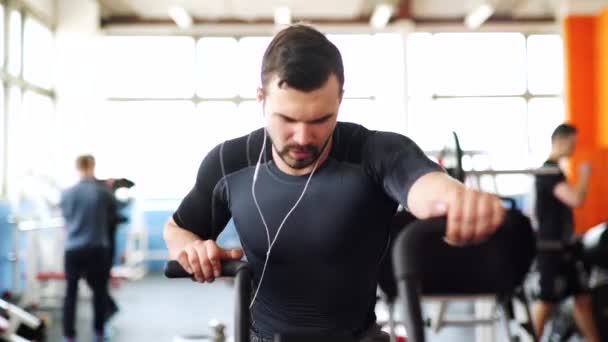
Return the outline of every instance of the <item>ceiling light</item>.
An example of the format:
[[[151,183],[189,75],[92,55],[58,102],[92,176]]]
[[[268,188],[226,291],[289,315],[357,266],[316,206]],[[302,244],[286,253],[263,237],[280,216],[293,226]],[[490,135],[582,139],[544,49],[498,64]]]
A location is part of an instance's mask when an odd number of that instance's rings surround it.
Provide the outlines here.
[[[494,7],[487,3],[483,3],[470,13],[466,16],[465,21],[466,26],[470,29],[476,29],[480,27],[494,12]]]
[[[377,5],[370,19],[370,25],[375,29],[382,29],[387,25],[391,18],[394,10],[393,6],[385,3],[382,3]]]
[[[292,21],[291,14],[291,12],[288,6],[282,6],[275,8],[274,15],[274,21],[275,25],[279,26],[286,25],[290,25]]]
[[[169,10],[169,14],[170,16],[178,26],[182,29],[186,29],[192,26],[193,22],[192,18],[186,10],[182,7],[174,6],[176,7],[171,7]]]

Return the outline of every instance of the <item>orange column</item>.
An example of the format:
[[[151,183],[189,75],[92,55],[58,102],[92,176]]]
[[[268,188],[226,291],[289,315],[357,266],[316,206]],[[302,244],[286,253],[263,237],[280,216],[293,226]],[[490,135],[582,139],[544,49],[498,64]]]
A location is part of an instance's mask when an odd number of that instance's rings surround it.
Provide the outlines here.
[[[575,227],[578,232],[582,232],[599,223],[607,220],[608,216],[608,182],[604,180],[608,170],[608,152],[607,145],[602,146],[603,142],[608,140],[608,111],[605,93],[608,85],[608,39],[608,12],[605,11],[601,16],[569,16],[564,21],[564,40],[566,71],[566,84],[565,91],[567,120],[574,124],[579,130],[577,149],[571,161],[571,181],[576,182],[578,178],[578,168],[582,161],[591,161],[593,168],[587,199],[582,207],[575,210]]]
[[[596,43],[597,65],[597,85],[598,89],[597,93],[598,99],[598,129],[597,133],[599,139],[598,143],[603,148],[608,148],[608,8],[601,12],[597,19],[596,28],[597,26]]]
[[[597,81],[596,79],[598,105],[597,110],[598,118],[597,141],[600,149],[598,159],[595,165],[595,176],[600,179],[598,182],[599,192],[597,200],[598,204],[596,221],[608,221],[608,120],[608,7],[600,13],[597,19],[596,51],[597,55]]]

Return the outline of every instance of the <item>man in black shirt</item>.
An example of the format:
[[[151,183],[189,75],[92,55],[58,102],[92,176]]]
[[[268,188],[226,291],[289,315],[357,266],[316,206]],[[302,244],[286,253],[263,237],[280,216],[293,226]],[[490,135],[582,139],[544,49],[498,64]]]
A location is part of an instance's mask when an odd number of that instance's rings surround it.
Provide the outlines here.
[[[322,33],[308,26],[295,25],[278,32],[264,53],[258,99],[266,119],[266,127],[219,145],[205,157],[200,167],[195,185],[166,225],[164,235],[171,258],[176,260],[200,282],[211,281],[220,274],[220,259],[240,259],[244,253],[253,271],[254,280],[252,341],[272,341],[274,333],[347,333],[362,341],[389,341],[375,324],[374,307],[380,262],[388,244],[389,224],[400,203],[417,217],[448,216],[446,239],[455,244],[481,241],[493,233],[504,219],[505,211],[498,197],[467,188],[447,175],[441,167],[427,158],[413,141],[399,134],[371,131],[359,125],[336,121],[343,93],[344,73],[340,52]],[[222,250],[214,241],[232,217],[244,250]]]
[[[538,236],[540,249],[538,257],[538,265],[540,276],[540,289],[539,300],[533,308],[533,315],[537,336],[541,337],[545,323],[559,302],[572,295],[575,295],[575,321],[588,342],[599,341],[593,322],[590,297],[588,293],[586,275],[581,263],[570,253],[566,253],[561,247],[571,242],[574,237],[574,231],[573,208],[580,206],[585,199],[590,175],[590,165],[586,163],[581,165],[579,182],[575,185],[569,185],[564,174],[561,170],[556,174],[537,175],[535,184],[536,192],[536,213],[539,225]],[[552,149],[548,160],[544,163],[545,167],[559,168],[559,161],[572,155],[576,142],[576,128],[568,124],[562,124],[556,128],[552,135]]]

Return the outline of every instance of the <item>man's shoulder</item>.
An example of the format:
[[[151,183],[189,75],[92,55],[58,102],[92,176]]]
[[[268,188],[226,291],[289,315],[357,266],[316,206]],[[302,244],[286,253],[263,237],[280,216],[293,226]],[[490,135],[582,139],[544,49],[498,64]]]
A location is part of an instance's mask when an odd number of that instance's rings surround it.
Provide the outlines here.
[[[206,180],[214,183],[218,181],[223,177],[248,167],[255,165],[263,143],[264,129],[260,128],[248,134],[232,139],[226,140],[218,144],[205,156],[199,169],[199,176],[203,175]],[[266,150],[270,151],[271,144],[267,142]]]
[[[566,180],[566,177],[563,171],[559,166],[557,162],[550,160],[548,160],[543,163],[541,168],[546,169],[557,169],[558,172],[554,173],[544,173],[535,175],[535,180],[538,185],[545,185],[552,186]]]
[[[76,184],[72,184],[74,185],[69,186],[61,191],[61,196],[62,198],[66,198],[70,196],[73,192],[75,188]]]
[[[367,136],[373,132],[365,127],[359,124],[355,123],[342,121],[337,121],[335,133],[349,137],[359,138]]]
[[[384,131],[371,130],[361,125],[348,122],[338,122],[334,135],[336,151],[334,151],[334,157],[345,156],[346,159],[359,159],[365,154],[370,154],[375,155],[379,152],[385,152],[389,150],[404,149],[417,146],[413,141],[404,135],[399,133]]]
[[[403,134],[394,132],[374,130],[368,128],[362,125],[350,122],[343,122],[339,121],[336,126],[335,135],[339,138],[346,141],[351,140],[362,140],[364,141],[371,137],[374,137],[382,139],[386,138],[389,139],[405,139],[409,141],[411,140]]]

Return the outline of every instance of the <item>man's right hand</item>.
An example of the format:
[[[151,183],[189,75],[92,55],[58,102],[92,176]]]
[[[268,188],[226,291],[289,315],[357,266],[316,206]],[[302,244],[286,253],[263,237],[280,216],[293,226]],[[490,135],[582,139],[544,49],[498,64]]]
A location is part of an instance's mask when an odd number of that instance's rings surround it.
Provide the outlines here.
[[[240,249],[225,250],[218,246],[216,242],[212,240],[197,240],[188,244],[178,255],[177,260],[184,269],[189,273],[193,275],[193,279],[198,282],[213,282],[215,278],[221,276],[221,260],[231,259],[232,260],[238,260],[242,258],[244,252]]]
[[[592,167],[590,162],[586,161],[586,162],[581,163],[579,167],[579,171],[581,175],[581,176],[588,177],[590,176]]]

